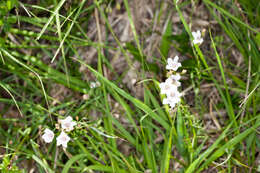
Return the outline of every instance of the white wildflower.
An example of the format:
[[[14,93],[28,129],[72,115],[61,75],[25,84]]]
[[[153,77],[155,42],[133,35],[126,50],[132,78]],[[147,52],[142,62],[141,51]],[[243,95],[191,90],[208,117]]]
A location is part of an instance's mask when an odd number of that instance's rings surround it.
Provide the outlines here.
[[[161,94],[166,94],[173,90],[175,90],[173,91],[177,90],[177,86],[173,84],[173,80],[171,78],[167,78],[169,79],[166,79],[166,81],[159,84],[159,86],[161,90]]]
[[[180,98],[182,95],[178,90],[176,91],[172,91],[166,94],[168,96],[166,97],[172,100],[175,100],[177,104],[180,100]]]
[[[177,90],[176,91],[172,91],[169,93],[167,93],[167,97],[163,100],[163,104],[169,104],[171,108],[174,108],[176,104],[180,102],[181,93]]]
[[[42,137],[45,142],[47,143],[51,143],[54,137],[54,134],[52,130],[51,132],[51,130],[47,128],[47,130],[46,128]]]
[[[169,104],[171,108],[174,108],[177,102],[174,102],[176,101],[168,98],[164,98],[163,100],[163,104]]]
[[[179,73],[178,73],[174,75],[172,75],[167,79],[171,79],[172,80],[172,84],[176,86],[177,87],[181,86],[181,83],[179,81],[181,77]]]
[[[57,138],[57,146],[63,145],[62,146],[64,147],[62,148],[67,148],[67,144],[70,140],[70,138],[66,133],[62,131],[61,133]]]
[[[201,36],[201,32],[199,30],[196,32],[192,32],[193,40],[193,44],[201,44],[203,42],[203,38]]]
[[[74,122],[71,116],[69,116],[63,120],[60,120],[61,125],[62,129],[68,132],[73,130],[75,125],[76,125],[76,122]]]
[[[178,56],[175,56],[174,59],[170,58],[167,59],[167,63],[166,68],[167,70],[171,70],[176,71],[180,66],[181,68],[181,63],[178,62],[179,58]]]
[[[176,104],[180,102],[182,94],[178,91],[178,87],[182,84],[178,81],[182,78],[181,77],[179,73],[175,73],[175,74],[170,75],[168,79],[166,79],[166,81],[159,84],[159,86],[161,90],[161,94],[166,94],[166,98],[163,99],[163,104],[169,104],[171,108],[174,108]],[[182,64],[178,63],[179,57],[177,56],[176,55],[174,59],[168,57],[166,69],[176,71],[181,65]]]
[[[90,82],[90,88],[96,88],[100,86],[100,82],[96,81],[97,82]]]
[[[166,80],[166,81],[159,84],[159,86],[161,90],[161,94],[166,94],[172,91],[176,91],[177,90],[177,86],[178,87],[182,84],[179,81],[181,77],[180,76],[178,73],[174,75],[172,75],[167,79]]]

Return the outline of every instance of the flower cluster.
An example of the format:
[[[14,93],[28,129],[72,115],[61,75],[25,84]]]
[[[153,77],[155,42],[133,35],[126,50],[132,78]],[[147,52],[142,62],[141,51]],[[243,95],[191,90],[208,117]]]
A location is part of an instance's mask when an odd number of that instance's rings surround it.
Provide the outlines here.
[[[159,86],[161,90],[161,94],[166,94],[166,98],[163,99],[163,104],[169,104],[171,108],[174,108],[177,103],[180,102],[180,97],[183,95],[178,91],[178,87],[182,84],[179,81],[181,77],[180,74],[176,73],[177,70],[180,66],[181,68],[181,63],[178,62],[179,58],[178,56],[175,56],[174,59],[170,58],[167,59],[167,63],[166,68],[168,70],[172,70],[170,71],[175,72],[175,74],[171,74],[166,80],[166,81],[159,84]]]
[[[62,130],[59,136],[56,138],[57,142],[57,146],[63,145],[63,148],[67,148],[67,144],[70,140],[70,137],[64,132],[69,132],[73,130],[75,125],[76,125],[76,122],[74,122],[71,116],[68,116],[68,117],[62,120],[59,120],[60,125],[61,123],[61,128]],[[46,128],[42,137],[45,142],[47,143],[51,143],[53,141],[55,134],[54,136],[54,132],[47,128],[47,130]]]

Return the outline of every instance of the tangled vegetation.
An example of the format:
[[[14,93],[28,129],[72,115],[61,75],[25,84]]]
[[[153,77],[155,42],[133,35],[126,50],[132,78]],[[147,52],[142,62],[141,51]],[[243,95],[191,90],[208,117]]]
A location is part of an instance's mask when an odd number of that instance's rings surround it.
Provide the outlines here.
[[[0,170],[4,173],[13,173],[37,172],[41,173],[68,172],[111,172],[118,173],[225,172],[260,172],[260,94],[259,90],[260,80],[260,0],[88,0],[0,0]]]

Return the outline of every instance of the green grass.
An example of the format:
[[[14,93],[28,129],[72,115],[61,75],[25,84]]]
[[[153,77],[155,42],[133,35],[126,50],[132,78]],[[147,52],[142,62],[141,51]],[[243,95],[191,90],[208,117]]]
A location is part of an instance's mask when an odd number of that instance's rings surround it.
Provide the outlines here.
[[[29,172],[33,169],[39,173],[50,172],[90,172],[139,173],[146,172],[159,173],[184,172],[188,173],[201,172],[260,172],[260,142],[259,137],[260,115],[260,94],[259,90],[260,78],[260,5],[257,0],[220,1],[159,1],[134,9],[134,5],[138,5],[139,1],[110,1],[100,0],[88,1],[84,0],[62,1],[50,0],[33,2],[14,0],[2,0],[0,4],[0,166],[1,172]],[[165,67],[167,58],[177,54],[181,57],[182,67],[179,71],[182,76],[182,91],[186,91],[179,105],[173,110],[161,103],[165,96],[160,94],[159,83],[165,80],[167,73]],[[58,120],[70,115],[77,123],[77,127],[69,135],[71,139],[66,150],[56,144],[56,140],[49,144],[44,143],[41,137],[45,128],[49,128],[55,132],[55,138],[61,132],[57,127]],[[192,31],[197,30],[193,25],[200,16],[196,12],[199,7],[207,14],[209,22],[203,34],[204,41],[202,45],[191,45]],[[125,22],[129,23],[127,42],[120,39],[126,26]],[[153,15],[138,16],[135,10],[146,12],[149,6]],[[90,88],[91,81],[100,81],[101,87]],[[119,70],[114,61],[120,61],[125,65]],[[173,21],[171,16],[177,17],[179,21]],[[192,9],[193,14],[187,13],[188,8]],[[116,19],[124,16],[116,24]],[[138,74],[132,78],[130,73]],[[131,85],[132,79],[137,81]],[[141,87],[141,96],[138,94]]]

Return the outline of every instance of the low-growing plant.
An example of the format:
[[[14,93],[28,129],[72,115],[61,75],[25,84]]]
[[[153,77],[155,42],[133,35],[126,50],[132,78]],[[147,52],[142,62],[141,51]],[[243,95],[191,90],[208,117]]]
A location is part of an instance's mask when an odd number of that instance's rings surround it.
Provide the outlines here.
[[[80,172],[153,173],[184,172],[188,173],[201,172],[260,172],[259,162],[260,140],[258,132],[260,124],[259,107],[260,103],[259,80],[260,73],[259,30],[259,5],[242,0],[234,1],[183,1],[179,0],[167,1],[130,1],[126,0],[112,1],[100,0],[88,1],[84,0],[58,1],[54,0],[40,1],[2,0],[0,4],[0,160],[0,172]]]

